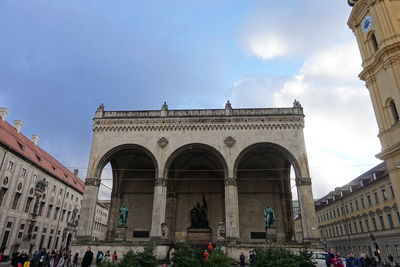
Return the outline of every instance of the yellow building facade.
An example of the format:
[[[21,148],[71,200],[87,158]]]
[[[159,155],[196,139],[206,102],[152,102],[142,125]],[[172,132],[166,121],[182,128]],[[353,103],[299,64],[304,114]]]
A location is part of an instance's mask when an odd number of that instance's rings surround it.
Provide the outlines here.
[[[379,254],[382,260],[387,259],[390,254],[398,261],[400,260],[400,215],[396,201],[395,191],[387,170],[385,163],[381,163],[344,186],[336,188],[327,195],[315,202],[320,235],[321,241],[325,244],[326,248],[334,248],[343,255],[347,255],[351,250],[357,254],[366,253],[369,255],[375,255]]]
[[[400,204],[400,116],[399,118],[400,93],[400,1],[396,0],[347,0],[352,9],[348,22],[348,25],[355,35],[361,53],[363,70],[359,76],[362,80],[366,81],[366,86],[369,91],[379,129],[379,137],[381,144],[383,150],[376,156],[385,161],[392,186],[393,186],[396,200],[398,207]]]

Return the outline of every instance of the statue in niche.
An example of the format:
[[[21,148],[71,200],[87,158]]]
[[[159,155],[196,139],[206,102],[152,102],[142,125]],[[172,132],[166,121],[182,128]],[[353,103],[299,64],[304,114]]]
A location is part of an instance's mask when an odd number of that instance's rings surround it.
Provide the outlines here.
[[[42,192],[46,191],[45,190],[48,185],[48,183],[44,177],[41,181],[40,179],[36,184],[36,189]]]
[[[118,226],[123,227],[125,227],[127,223],[128,214],[129,210],[128,209],[125,205],[125,203],[123,206],[119,208],[119,217]]]
[[[199,202],[197,202],[196,206],[192,208],[190,212],[191,224],[190,228],[196,228],[200,229],[209,228],[209,222],[207,218],[207,202],[206,202],[204,194],[203,195],[203,204],[201,207]]]
[[[274,225],[275,219],[275,214],[272,208],[268,206],[264,209],[264,213],[265,227],[268,228],[269,228]]]

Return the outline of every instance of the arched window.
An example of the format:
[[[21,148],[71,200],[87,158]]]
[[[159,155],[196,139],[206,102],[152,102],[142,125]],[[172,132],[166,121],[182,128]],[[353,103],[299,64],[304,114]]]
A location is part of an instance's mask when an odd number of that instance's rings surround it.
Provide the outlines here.
[[[391,109],[394,121],[395,124],[398,120],[399,122],[399,115],[397,110],[396,105],[394,101],[395,100],[390,100],[389,105],[390,105],[390,109]]]
[[[374,51],[377,51],[378,49],[378,43],[376,37],[374,33],[371,34],[371,39],[372,45],[374,49]]]

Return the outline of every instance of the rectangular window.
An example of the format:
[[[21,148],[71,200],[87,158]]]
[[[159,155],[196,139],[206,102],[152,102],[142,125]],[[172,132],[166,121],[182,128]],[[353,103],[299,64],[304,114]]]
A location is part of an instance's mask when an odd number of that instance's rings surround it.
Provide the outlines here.
[[[11,228],[12,224],[12,222],[7,222],[7,226],[5,227],[10,228]]]
[[[358,231],[356,222],[353,223],[354,227],[354,233],[357,233]]]
[[[15,210],[17,209],[19,200],[21,196],[21,193],[16,192],[14,197],[11,208]]]
[[[346,214],[348,214],[349,213],[348,206],[346,203],[345,208]]]
[[[48,208],[46,216],[48,219],[50,217],[53,206],[54,205],[49,205]]]
[[[33,200],[33,199],[32,197],[28,197],[26,203],[24,212],[29,213],[30,207]]]
[[[2,187],[0,190],[0,206],[1,206],[7,191],[7,188]]]
[[[53,237],[51,236],[50,236],[48,241],[47,248],[48,249],[50,249],[51,243]]]
[[[367,200],[369,208],[370,207],[372,206],[372,203],[370,195],[367,195]]]
[[[42,216],[44,205],[45,207],[45,202],[42,201],[40,204],[38,214],[38,216]]]
[[[17,239],[18,238],[22,238],[23,233],[21,231],[20,233],[19,231]]]
[[[391,213],[387,214],[389,225],[390,229],[393,229],[394,227],[393,220],[391,214],[389,214]]]
[[[333,210],[333,215],[334,219],[336,216],[336,212],[337,211]]]
[[[37,178],[37,175],[33,175],[32,177],[32,181],[35,182],[36,182]]]
[[[383,216],[379,216],[380,223],[381,225],[381,229],[384,230],[385,230],[385,226],[383,218]]]
[[[355,200],[356,211],[357,210],[359,210],[359,207],[358,200]]]
[[[352,234],[352,227],[350,223],[348,225],[349,233]]]
[[[354,211],[353,206],[351,201],[349,204],[349,205],[352,213]]]
[[[24,168],[22,168],[21,171],[21,176],[25,176],[26,175],[26,171],[28,171]]]
[[[360,230],[360,232],[363,233],[364,231],[363,225],[361,219],[359,222]]]
[[[61,219],[59,220],[64,221],[64,217],[65,217],[66,210],[64,209],[62,212]]]
[[[374,192],[374,196],[375,202],[377,205],[379,203],[379,199],[378,194],[377,192]]]
[[[10,161],[9,160],[7,167],[8,170],[13,170],[14,163]]]
[[[373,216],[372,220],[374,231],[377,231],[378,230],[376,220]]]
[[[341,206],[341,215],[344,215],[344,208],[345,207]]]
[[[24,230],[25,226],[25,224],[21,224],[20,226],[20,230]]]
[[[340,227],[340,235],[343,236],[343,228],[341,224]]]
[[[383,200],[386,201],[387,201],[388,198],[387,197],[386,190],[384,189],[381,190]]]
[[[340,216],[339,209],[339,207],[337,207],[337,215]],[[103,215],[102,211],[101,214]]]
[[[367,232],[370,232],[369,220],[367,219],[365,219],[365,223]]]
[[[361,205],[364,210],[365,207],[364,198],[361,198],[360,201],[361,201]]]
[[[58,216],[60,208],[58,207],[56,207],[54,214],[54,218],[52,219],[56,220]]]

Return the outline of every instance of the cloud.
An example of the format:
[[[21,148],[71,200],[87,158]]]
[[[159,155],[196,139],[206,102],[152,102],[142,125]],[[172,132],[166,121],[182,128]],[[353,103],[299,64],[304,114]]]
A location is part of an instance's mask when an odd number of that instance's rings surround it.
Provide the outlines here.
[[[269,75],[246,77],[234,84],[231,91],[234,100],[233,105],[249,105],[264,106],[270,102],[274,107],[290,106],[294,98],[300,100],[305,112],[305,138],[311,172],[313,180],[314,196],[319,198],[335,187],[342,186],[379,162],[374,156],[380,149],[379,141],[376,135],[378,131],[368,92],[363,83],[357,80],[357,76],[360,71],[360,59],[357,46],[354,42],[335,45],[315,51],[307,57],[301,69],[294,76],[282,78]]]

